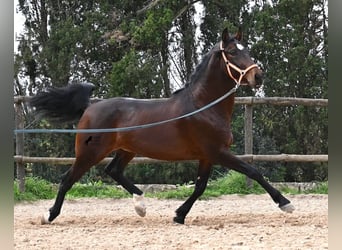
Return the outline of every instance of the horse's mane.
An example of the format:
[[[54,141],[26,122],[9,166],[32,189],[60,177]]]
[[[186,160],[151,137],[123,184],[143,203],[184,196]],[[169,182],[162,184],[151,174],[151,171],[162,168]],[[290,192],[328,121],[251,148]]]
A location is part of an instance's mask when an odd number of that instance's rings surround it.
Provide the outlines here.
[[[214,48],[216,48],[216,46],[215,45],[213,49],[212,49],[204,55],[201,61],[196,67],[192,74],[190,76],[187,82],[179,89],[178,89],[174,92],[171,94],[176,94],[182,91],[187,88],[191,85],[195,84],[197,81],[201,76],[204,69],[207,68],[208,64],[212,54],[213,54]]]

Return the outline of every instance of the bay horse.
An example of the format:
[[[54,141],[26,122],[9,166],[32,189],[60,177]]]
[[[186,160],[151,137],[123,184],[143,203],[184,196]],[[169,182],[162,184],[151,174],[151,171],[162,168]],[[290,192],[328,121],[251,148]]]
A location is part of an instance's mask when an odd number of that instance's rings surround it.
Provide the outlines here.
[[[233,140],[230,124],[233,110],[235,94],[233,90],[230,95],[213,106],[194,115],[152,127],[120,132],[99,132],[76,133],[75,146],[75,161],[62,178],[54,205],[49,210],[48,214],[42,217],[42,224],[50,223],[59,215],[67,191],[91,168],[111,153],[115,152],[113,159],[105,168],[105,172],[133,196],[136,212],[141,216],[145,216],[146,208],[143,199],[144,195],[142,191],[123,175],[124,169],[133,158],[137,155],[168,161],[191,160],[198,160],[199,164],[197,177],[193,193],[175,212],[174,222],[184,224],[186,216],[195,202],[202,194],[206,188],[211,169],[216,164],[226,167],[241,173],[258,182],[268,193],[281,210],[291,213],[294,209],[290,201],[264,179],[257,169],[233,155],[229,150]],[[205,106],[241,84],[257,89],[262,83],[262,71],[252,60],[247,49],[241,42],[242,33],[240,28],[236,34],[231,35],[224,28],[220,41],[204,56],[185,86],[168,98],[148,99],[138,99],[118,97],[106,99],[90,104],[90,97],[94,84],[71,84],[63,88],[53,88],[45,92],[41,92],[32,98],[30,104],[38,112],[42,112],[45,116],[65,120],[79,119],[77,129],[102,129],[126,127],[153,123],[181,116]]]

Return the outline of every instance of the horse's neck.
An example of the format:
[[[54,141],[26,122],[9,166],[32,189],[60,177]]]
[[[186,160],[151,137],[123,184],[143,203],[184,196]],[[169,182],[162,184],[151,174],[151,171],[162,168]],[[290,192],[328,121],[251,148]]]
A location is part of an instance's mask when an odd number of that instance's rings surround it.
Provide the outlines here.
[[[216,100],[224,95],[230,91],[234,86],[233,80],[230,82],[225,75],[221,74],[208,74],[200,80],[201,81],[191,86],[192,96],[194,104],[198,109]],[[211,108],[221,115],[230,120],[233,110],[234,103],[235,93],[232,94],[212,107]]]

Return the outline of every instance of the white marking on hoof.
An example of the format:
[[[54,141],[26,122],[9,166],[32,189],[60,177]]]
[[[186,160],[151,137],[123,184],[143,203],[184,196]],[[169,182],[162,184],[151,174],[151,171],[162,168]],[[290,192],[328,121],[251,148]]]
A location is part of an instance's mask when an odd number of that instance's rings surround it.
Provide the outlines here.
[[[48,218],[49,218],[49,213],[47,213],[41,216],[41,223],[42,225],[47,224],[51,224],[51,220],[50,222]]]
[[[136,212],[139,216],[144,217],[146,214],[146,207],[144,201],[144,194],[141,195],[133,194],[133,198],[134,206]]]
[[[281,210],[288,213],[292,213],[295,209],[295,207],[290,203],[287,204],[279,208],[281,209]]]

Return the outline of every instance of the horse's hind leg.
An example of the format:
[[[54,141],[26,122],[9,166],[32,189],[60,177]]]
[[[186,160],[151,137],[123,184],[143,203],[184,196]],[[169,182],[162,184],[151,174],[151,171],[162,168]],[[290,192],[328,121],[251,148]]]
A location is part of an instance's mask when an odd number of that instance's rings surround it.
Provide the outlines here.
[[[202,195],[206,188],[212,165],[211,163],[200,161],[199,165],[198,174],[196,182],[194,191],[190,197],[176,210],[176,216],[173,220],[178,223],[183,224],[186,216],[190,210],[196,200]]]
[[[146,208],[143,201],[143,192],[138,188],[129,180],[123,175],[123,172],[128,163],[132,160],[135,155],[135,153],[128,152],[123,150],[118,150],[115,155],[113,159],[105,168],[105,172],[110,176],[120,185],[128,191],[133,196],[135,207],[136,212],[142,217],[146,215]]]
[[[61,208],[63,204],[65,196],[68,190],[70,190],[74,183],[80,179],[92,166],[98,162],[94,162],[94,158],[90,159],[89,155],[85,157],[77,157],[73,165],[68,171],[63,174],[62,178],[54,205],[49,209],[49,214],[47,217],[45,216],[42,217],[41,222],[43,224],[50,223],[60,214]]]
[[[280,192],[267,182],[264,178],[259,172],[259,171],[247,163],[239,159],[233,155],[228,151],[222,151],[219,157],[218,163],[224,166],[246,175],[250,178],[258,182],[269,194],[275,203],[279,204],[279,208],[283,211],[291,213],[295,209],[288,199],[283,196]]]

